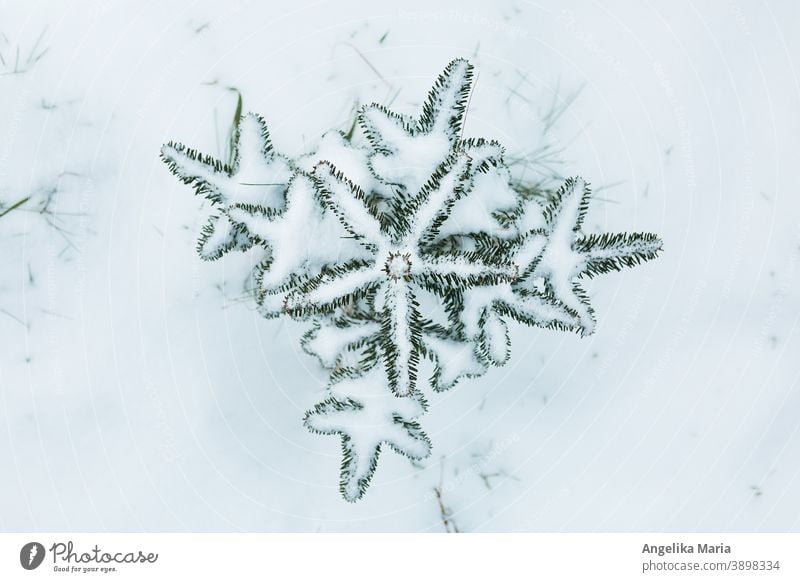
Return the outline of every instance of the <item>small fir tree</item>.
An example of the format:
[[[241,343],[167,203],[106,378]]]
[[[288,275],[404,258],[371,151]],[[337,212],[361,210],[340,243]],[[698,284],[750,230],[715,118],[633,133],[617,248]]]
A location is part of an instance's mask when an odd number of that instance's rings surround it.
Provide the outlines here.
[[[305,414],[304,424],[313,432],[340,436],[343,447],[340,491],[349,502],[359,499],[368,487],[384,445],[417,461],[430,455],[431,444],[418,421],[427,408],[424,390],[448,390],[464,377],[476,377],[507,362],[510,354],[509,322],[590,334],[596,322],[581,280],[654,258],[663,244],[655,234],[587,234],[581,229],[590,198],[588,183],[572,177],[548,197],[529,196],[514,183],[499,142],[463,137],[463,121],[473,78],[473,66],[459,58],[448,65],[431,89],[418,119],[399,115],[376,103],[360,108],[357,119],[362,134],[325,133],[314,154],[291,160],[274,151],[264,120],[252,113],[239,118],[229,164],[172,142],[162,147],[162,157],[174,174],[211,202],[216,212],[202,229],[197,249],[202,258],[215,261],[230,251],[260,247],[263,258],[257,269],[258,304],[264,317],[286,316],[310,323],[301,345],[329,371],[328,396]],[[432,360],[435,373],[425,381],[417,376],[422,359]]]

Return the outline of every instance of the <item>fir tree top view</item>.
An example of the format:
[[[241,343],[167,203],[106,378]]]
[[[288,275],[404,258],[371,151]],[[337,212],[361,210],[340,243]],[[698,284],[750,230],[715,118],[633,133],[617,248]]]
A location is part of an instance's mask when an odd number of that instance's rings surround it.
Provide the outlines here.
[[[330,372],[326,397],[305,415],[304,423],[310,431],[341,437],[343,453],[340,490],[347,501],[358,501],[369,486],[383,445],[417,461],[430,455],[433,447],[419,420],[428,407],[425,392],[449,390],[461,379],[483,375],[490,366],[503,366],[510,357],[509,323],[591,334],[596,318],[580,280],[656,258],[663,243],[652,233],[586,233],[582,227],[591,196],[589,184],[580,177],[566,179],[558,190],[531,193],[509,169],[501,143],[464,135],[474,74],[472,65],[462,58],[450,62],[433,85],[417,118],[400,115],[376,103],[359,108],[356,132],[331,131],[321,138],[315,152],[292,160],[276,151],[263,119],[254,113],[239,116],[230,161],[219,160],[172,141],[162,148],[162,157],[176,176],[209,200],[217,212],[202,229],[197,251],[206,260],[218,260],[231,251],[253,250],[261,260],[257,269],[259,311],[265,317],[287,316],[310,325],[301,345]],[[425,361],[432,363],[431,377],[420,374]]]

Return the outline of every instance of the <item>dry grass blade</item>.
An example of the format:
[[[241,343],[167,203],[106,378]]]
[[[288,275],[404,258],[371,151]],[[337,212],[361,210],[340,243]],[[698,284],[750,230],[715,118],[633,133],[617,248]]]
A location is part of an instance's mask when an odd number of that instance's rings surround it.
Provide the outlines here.
[[[0,210],[0,218],[1,218],[16,209],[20,207],[30,200],[31,196],[26,196],[28,197],[23,198],[4,210]]]

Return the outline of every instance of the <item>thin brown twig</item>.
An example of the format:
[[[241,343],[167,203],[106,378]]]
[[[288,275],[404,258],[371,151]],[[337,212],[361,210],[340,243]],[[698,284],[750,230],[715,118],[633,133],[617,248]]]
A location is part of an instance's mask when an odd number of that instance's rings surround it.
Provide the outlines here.
[[[441,468],[440,481],[438,486],[433,488],[437,501],[440,513],[440,516],[445,529],[446,533],[461,533],[455,521],[451,515],[451,510],[447,508],[444,502],[443,497],[444,467],[444,457],[441,463]]]
[[[22,320],[5,309],[1,308],[0,309],[0,313],[4,314],[5,315],[14,320],[28,329],[28,325]]]

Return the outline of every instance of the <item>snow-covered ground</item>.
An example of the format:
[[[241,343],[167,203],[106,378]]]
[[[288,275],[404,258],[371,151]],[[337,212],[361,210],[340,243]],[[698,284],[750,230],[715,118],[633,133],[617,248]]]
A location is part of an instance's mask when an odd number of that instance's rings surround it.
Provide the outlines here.
[[[460,531],[588,530],[787,531],[800,529],[800,205],[793,173],[800,156],[799,4],[792,2],[526,2],[225,2],[54,2],[19,2],[0,2],[0,208],[25,201],[0,219],[0,530],[69,530],[444,531],[440,500]],[[242,290],[246,256],[208,264],[195,255],[195,238],[203,222],[202,201],[171,175],[158,156],[160,146],[172,138],[222,156],[239,93],[246,108],[266,117],[276,146],[291,155],[303,154],[328,127],[349,128],[355,102],[380,101],[413,113],[444,64],[463,55],[480,70],[466,120],[466,134],[501,139],[508,149],[540,157],[543,146],[556,150],[557,172],[585,176],[596,191],[586,230],[659,232],[666,244],[658,260],[588,283],[599,324],[592,337],[514,327],[511,363],[433,397],[424,424],[434,444],[434,456],[419,465],[385,451],[371,488],[357,505],[343,501],[338,490],[340,446],[336,439],[308,433],[301,415],[320,398],[326,375],[299,346],[300,325],[259,317]],[[553,106],[564,113],[549,127]]]

